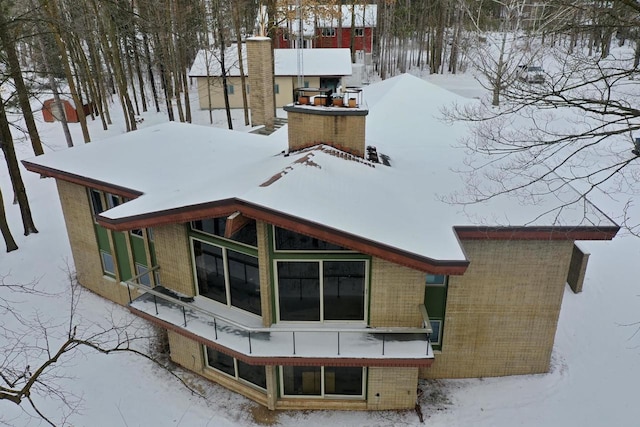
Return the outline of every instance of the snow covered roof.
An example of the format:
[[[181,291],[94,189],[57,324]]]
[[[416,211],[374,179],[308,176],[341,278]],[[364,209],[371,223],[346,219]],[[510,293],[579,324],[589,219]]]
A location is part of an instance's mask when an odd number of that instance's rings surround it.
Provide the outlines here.
[[[314,36],[317,28],[338,28],[339,17],[341,17],[342,28],[351,28],[352,22],[352,5],[342,5],[339,14],[337,5],[315,5],[312,7],[303,8],[303,34],[306,36]],[[354,5],[353,9],[355,18],[355,28],[377,27],[377,5],[373,4],[367,4],[365,5]],[[289,34],[297,34],[299,29],[299,19],[297,19],[297,5],[293,4],[278,8],[278,20],[281,28],[285,28]],[[261,9],[261,13],[258,17],[258,26],[262,26],[262,22],[268,22],[267,8],[264,5]]]
[[[567,206],[559,211],[554,209],[576,194],[567,189],[557,194],[540,195],[534,200],[521,200],[505,196],[481,203],[464,206],[443,201],[444,196],[465,190],[464,177],[455,170],[464,166],[465,152],[454,144],[469,131],[464,124],[449,125],[438,120],[441,106],[468,100],[410,75],[402,75],[364,88],[364,96],[369,108],[366,127],[366,143],[377,147],[378,153],[389,156],[391,166],[346,160],[331,154],[336,149],[319,146],[286,155],[287,143],[281,131],[269,137],[214,128],[170,122],[62,151],[50,153],[24,162],[29,170],[86,185],[104,185],[115,190],[129,189],[139,197],[101,214],[101,222],[110,227],[124,229],[162,223],[160,217],[187,220],[212,214],[244,210],[252,217],[269,214],[275,224],[280,216],[347,237],[355,242],[352,248],[363,252],[361,243],[381,246],[386,252],[418,262],[404,265],[469,264],[459,241],[461,227],[507,227],[513,239],[513,230],[561,230],[566,239],[611,238],[619,227],[586,200],[582,205]],[[592,234],[570,234],[586,230]]]
[[[303,49],[303,70],[305,76],[344,76],[352,74],[350,50],[346,48],[319,48],[315,49]],[[200,49],[189,72],[189,77],[220,76],[221,72],[220,57],[219,53]],[[297,64],[297,49],[274,49],[275,76],[294,76],[298,75]],[[240,76],[237,43],[225,49],[225,66],[229,76]],[[242,45],[243,60],[245,76],[248,70],[246,45]]]

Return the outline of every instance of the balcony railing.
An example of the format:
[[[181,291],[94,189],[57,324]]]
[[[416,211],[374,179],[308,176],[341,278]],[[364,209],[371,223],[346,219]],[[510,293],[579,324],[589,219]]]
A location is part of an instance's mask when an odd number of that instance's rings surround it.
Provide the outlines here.
[[[136,288],[143,294],[129,302],[133,310],[173,325],[202,338],[251,357],[281,358],[286,357],[382,359],[397,359],[423,361],[434,358],[429,338],[432,331],[426,310],[421,303],[419,307],[424,319],[422,328],[389,327],[374,328],[346,323],[328,323],[313,325],[306,323],[275,324],[270,327],[262,326],[261,319],[232,308],[224,307],[205,297],[189,297],[181,296],[161,286],[153,288],[136,283],[136,277],[124,283],[129,287]]]

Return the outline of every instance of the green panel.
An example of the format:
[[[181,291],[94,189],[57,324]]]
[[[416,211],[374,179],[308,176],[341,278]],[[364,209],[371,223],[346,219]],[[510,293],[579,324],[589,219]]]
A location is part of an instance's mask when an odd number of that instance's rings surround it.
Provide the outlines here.
[[[157,264],[157,262],[155,252],[155,246],[154,242],[150,241],[149,243],[149,247],[151,259],[151,266],[156,266]]]
[[[97,242],[100,249],[110,253],[111,251],[109,243],[108,235],[108,231],[102,227],[98,225],[95,225],[95,230],[97,238]]]
[[[424,304],[430,319],[444,319],[444,315],[446,302],[446,286],[427,286],[425,289],[425,299]]]
[[[129,263],[129,257],[127,247],[126,240],[128,236],[128,232],[124,233],[120,232],[113,232],[113,238],[116,255],[116,259],[119,273],[120,273],[120,280],[124,281],[129,279],[132,277],[131,270]]]
[[[144,238],[134,235],[130,235],[130,239],[134,262],[145,266],[149,267],[146,256]]]

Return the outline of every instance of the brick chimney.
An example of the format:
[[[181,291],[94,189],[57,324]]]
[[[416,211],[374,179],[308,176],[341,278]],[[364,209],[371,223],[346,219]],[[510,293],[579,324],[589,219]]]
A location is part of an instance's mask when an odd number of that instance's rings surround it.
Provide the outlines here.
[[[302,105],[295,103],[283,107],[288,114],[288,134],[289,150],[293,151],[319,144],[326,144],[360,157],[365,158],[365,127],[368,110],[360,105],[350,108],[346,107]]]
[[[249,94],[251,113],[251,121],[253,126],[264,125],[269,131],[273,129],[275,114],[274,75],[273,66],[274,68],[272,46],[271,39],[267,37],[251,37],[246,40],[247,55],[248,63],[248,76],[250,88]]]

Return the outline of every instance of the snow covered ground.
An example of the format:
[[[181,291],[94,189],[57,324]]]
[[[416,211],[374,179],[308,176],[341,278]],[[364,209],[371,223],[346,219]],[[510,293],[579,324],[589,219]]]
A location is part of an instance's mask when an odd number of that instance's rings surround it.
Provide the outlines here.
[[[637,326],[624,326],[640,321],[640,284],[634,259],[640,259],[640,241],[637,237],[619,236],[611,242],[591,242],[582,244],[592,253],[583,292],[575,296],[567,287],[557,332],[551,372],[543,375],[429,382],[423,383],[422,410],[426,417],[425,424],[435,427],[478,426],[634,426],[640,418],[640,406],[637,401],[640,378],[640,334],[634,336]],[[167,373],[144,359],[129,355],[102,355],[84,348],[62,363],[59,372],[68,378],[59,381],[69,393],[82,398],[81,404],[67,420],[69,426],[259,426],[253,416],[257,406],[249,400],[190,374],[185,374],[188,382],[207,397],[202,398],[192,394]],[[3,165],[0,169],[0,181],[10,225],[20,249],[8,254],[0,251],[0,276],[11,283],[39,280],[39,287],[54,295],[49,297],[8,295],[25,315],[38,315],[49,324],[59,324],[63,332],[69,304],[65,267],[71,258],[54,181],[22,170],[39,234],[23,237],[18,207],[9,204],[12,192],[6,169]],[[414,412],[350,412],[307,411],[277,413],[276,426],[422,426]],[[102,323],[108,318],[128,318],[129,311],[88,292],[82,293],[78,314],[84,324]],[[32,410],[2,401],[0,405],[0,425],[19,426],[45,425],[31,416]],[[471,98],[482,94],[470,76],[435,76],[427,79]],[[39,128],[47,151],[64,149],[65,145],[60,125],[41,122]],[[91,123],[91,135],[95,140],[123,132],[121,113],[115,106],[112,116],[116,124],[104,133],[99,121]],[[40,409],[59,424],[63,415],[58,400],[40,400]],[[609,214],[620,213],[621,205],[606,195],[596,195],[599,206]],[[19,158],[33,157],[29,141],[16,141]],[[165,121],[165,114],[145,113],[143,127]],[[208,124],[208,112],[194,110],[194,123]],[[83,144],[79,125],[71,124],[75,144]],[[9,315],[0,319],[0,326],[18,327]],[[225,127],[224,112],[216,111],[216,126]],[[236,127],[242,128],[242,112],[235,111]],[[639,208],[634,207],[635,221],[640,222]],[[552,331],[530,331],[535,334]]]

